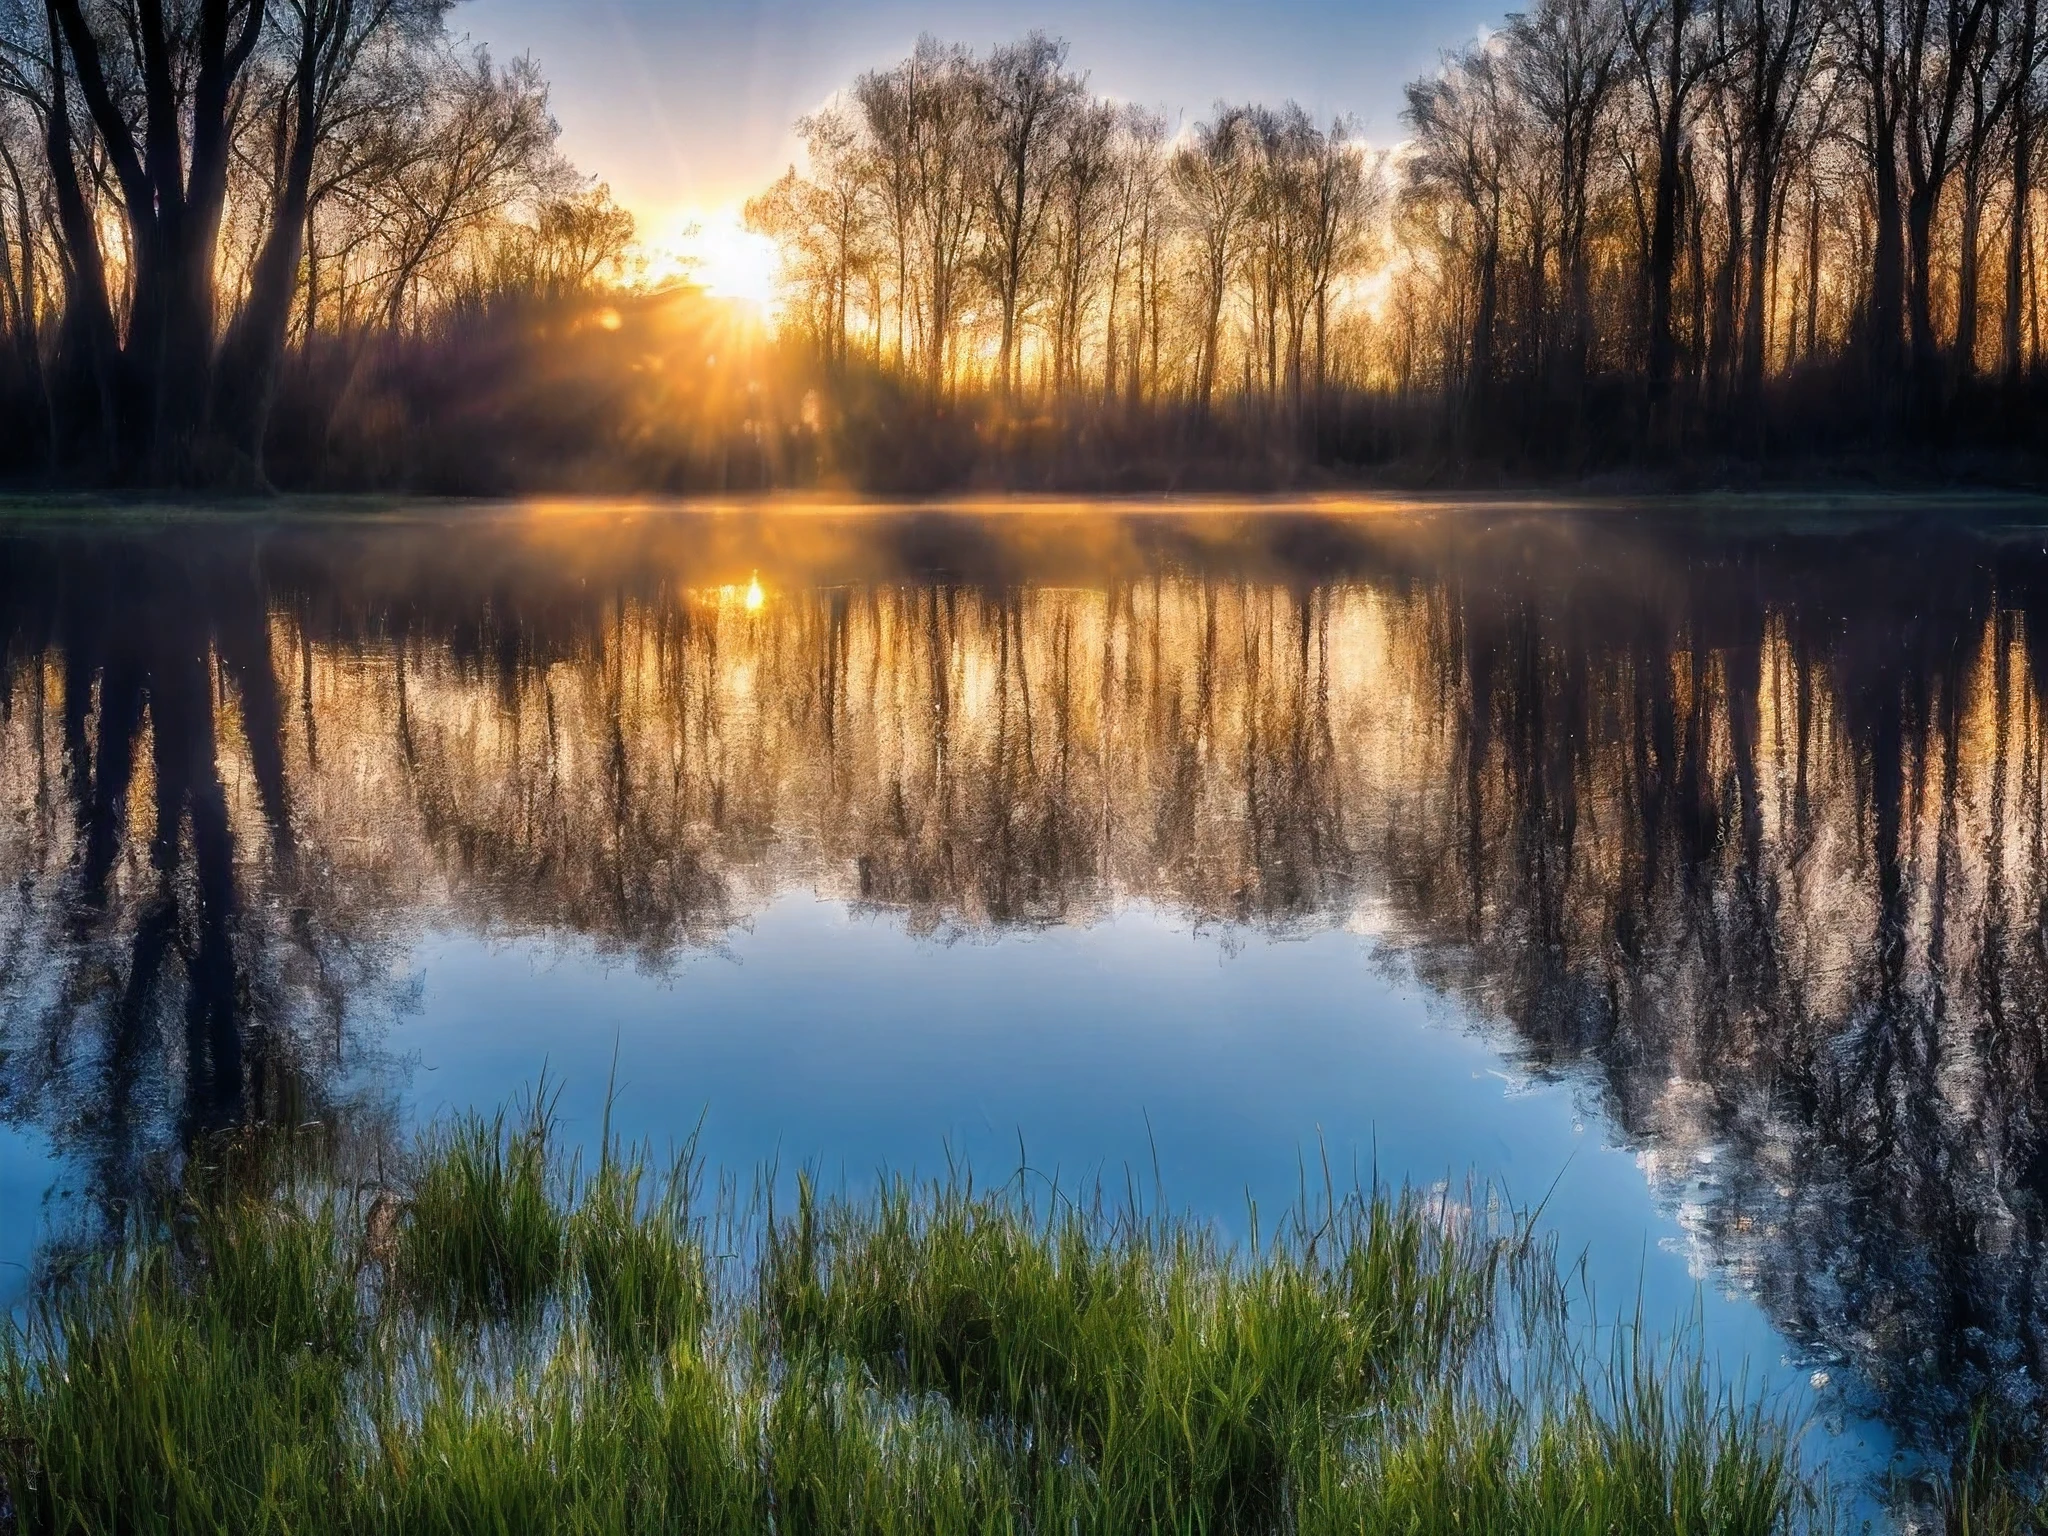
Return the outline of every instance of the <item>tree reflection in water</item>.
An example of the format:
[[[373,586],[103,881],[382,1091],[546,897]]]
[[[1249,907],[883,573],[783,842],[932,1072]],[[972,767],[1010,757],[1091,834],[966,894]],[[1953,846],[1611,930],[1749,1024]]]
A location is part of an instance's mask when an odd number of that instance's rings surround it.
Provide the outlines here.
[[[2025,1414],[2048,1373],[2044,1203],[2048,1198],[2048,872],[2043,819],[2048,557],[1950,522],[1811,536],[1660,527],[1622,515],[1174,518],[1072,513],[1035,517],[561,517],[11,534],[0,546],[0,855],[10,884],[0,942],[0,1107],[49,1128],[114,1202],[204,1130],[254,1116],[344,1114],[405,983],[404,941],[427,928],[582,937],[658,969],[792,886],[902,913],[919,932],[1084,922],[1128,899],[1267,930],[1369,925],[1540,1070],[1586,1071],[1703,1247],[1818,1356],[1853,1360],[1895,1425],[1938,1437],[1988,1391]]]

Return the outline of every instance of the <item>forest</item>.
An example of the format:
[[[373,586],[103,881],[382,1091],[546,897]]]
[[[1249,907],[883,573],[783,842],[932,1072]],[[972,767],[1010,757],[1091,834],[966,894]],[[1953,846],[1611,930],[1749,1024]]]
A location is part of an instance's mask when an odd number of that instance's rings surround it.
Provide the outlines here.
[[[867,71],[797,125],[801,161],[747,204],[746,221],[780,250],[782,304],[765,316],[638,267],[631,215],[562,158],[539,66],[495,61],[454,32],[448,0],[0,0],[1,473],[28,484],[431,491],[1064,488],[1703,477],[1906,475],[2032,480],[2044,412],[2038,210],[2047,92],[2041,0],[1535,0],[1408,85],[1398,141],[1381,147],[1296,105],[1217,104],[1199,117],[1105,98],[1065,42],[1037,32],[981,52],[926,37],[900,63]]]
[[[411,397],[447,390],[451,366],[482,375],[514,364],[506,349],[534,317],[618,282],[633,221],[559,156],[546,82],[529,58],[500,63],[448,29],[452,0],[62,0],[0,0],[0,155],[4,200],[0,462],[18,475],[121,486],[243,488],[269,484],[404,480],[420,468],[391,460]],[[529,344],[516,365],[535,373],[544,352]]]
[[[1231,456],[1326,465],[1389,463],[1578,471],[1694,457],[1748,460],[1873,450],[2025,447],[2038,415],[2041,340],[2037,218],[2043,43],[2039,0],[1539,0],[1408,86],[1401,143],[1375,152],[1343,118],[1319,123],[1297,106],[1221,105],[1191,125],[1094,97],[1061,44],[1036,35],[981,57],[928,40],[897,68],[870,73],[804,126],[809,173],[792,172],[750,210],[788,249],[793,315],[829,368],[917,377],[933,397],[992,396],[1004,421],[1055,422],[1070,440],[1142,420],[1150,435]]]

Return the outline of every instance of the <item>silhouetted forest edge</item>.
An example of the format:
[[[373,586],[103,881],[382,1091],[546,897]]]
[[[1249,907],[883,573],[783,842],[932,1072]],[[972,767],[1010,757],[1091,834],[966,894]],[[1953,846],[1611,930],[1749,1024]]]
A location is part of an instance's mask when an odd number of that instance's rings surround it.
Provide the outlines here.
[[[449,0],[196,0],[177,10],[131,0],[0,5],[0,483],[155,490],[688,493],[842,486],[878,493],[1576,485],[1654,490],[1779,483],[2037,485],[2047,405],[2048,30],[2036,0],[1536,0],[1407,84],[1397,143],[1366,145],[1353,122],[1284,102],[1152,107],[1103,97],[1063,40],[1035,31],[981,52],[927,35],[904,57],[863,70],[795,126],[802,152],[723,235],[730,262],[642,245],[631,213],[565,158],[538,63],[494,60],[451,26]]]

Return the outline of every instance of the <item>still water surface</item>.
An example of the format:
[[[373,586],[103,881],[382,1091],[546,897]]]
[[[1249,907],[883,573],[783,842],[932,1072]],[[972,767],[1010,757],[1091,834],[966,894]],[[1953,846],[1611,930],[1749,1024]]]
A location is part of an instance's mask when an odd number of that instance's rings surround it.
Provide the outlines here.
[[[1716,1357],[1802,1417],[1846,1476],[1942,1439],[1985,1392],[2024,1408],[2048,1379],[2048,786],[2048,540],[1971,516],[1912,508],[1823,527],[1550,508],[1364,514],[1103,509],[1025,514],[449,512],[280,523],[54,524],[0,534],[0,1293],[18,1296],[47,1234],[102,1221],[206,1131],[263,1115],[398,1125],[509,1099],[547,1071],[571,1135],[595,1139],[616,1060],[615,1129],[665,1145],[692,1134],[716,1168],[809,1167],[856,1187],[885,1165],[1154,1189],[1235,1229],[1324,1176],[1497,1185],[1534,1204],[1608,1304],[1674,1320],[1696,1307]]]

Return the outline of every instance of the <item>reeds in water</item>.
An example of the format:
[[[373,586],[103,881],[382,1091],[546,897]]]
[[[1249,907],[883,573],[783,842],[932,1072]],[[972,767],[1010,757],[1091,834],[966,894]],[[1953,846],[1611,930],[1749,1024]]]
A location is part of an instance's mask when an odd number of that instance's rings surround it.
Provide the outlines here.
[[[1656,1347],[1633,1325],[1588,1348],[1553,1257],[1518,1218],[1381,1189],[1305,1202],[1271,1236],[1232,1246],[1196,1220],[958,1178],[827,1199],[800,1180],[793,1205],[695,1210],[690,1162],[663,1169],[610,1147],[589,1174],[558,1150],[544,1107],[428,1133],[400,1197],[317,1174],[206,1189],[181,1212],[45,1291],[0,1361],[0,1471],[21,1529],[34,1532],[323,1532],[1201,1533],[1779,1533],[1818,1523],[1785,1422],[1712,1382],[1686,1345]]]

